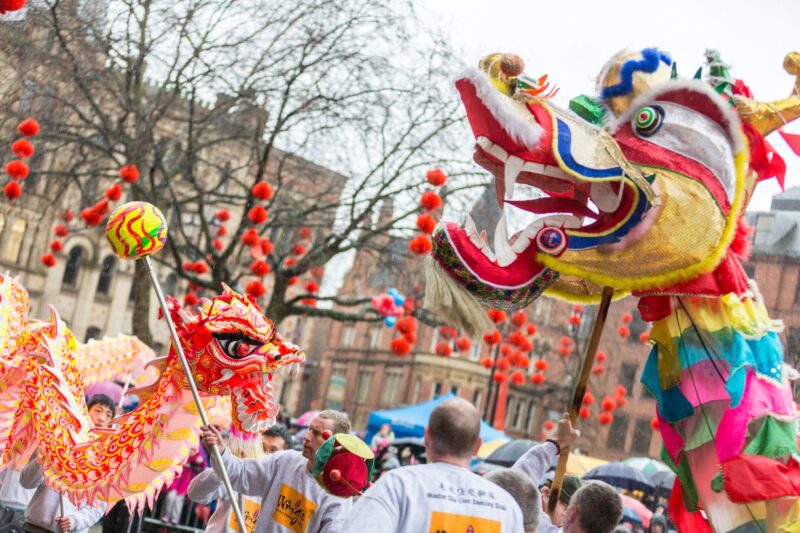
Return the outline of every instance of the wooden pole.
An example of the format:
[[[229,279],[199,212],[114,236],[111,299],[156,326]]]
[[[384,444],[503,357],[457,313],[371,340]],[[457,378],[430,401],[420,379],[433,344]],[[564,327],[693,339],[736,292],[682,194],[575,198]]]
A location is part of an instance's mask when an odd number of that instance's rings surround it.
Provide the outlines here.
[[[575,428],[579,412],[586,389],[608,312],[613,292],[612,287],[604,287],[601,300],[593,327],[580,372],[569,413],[571,423]],[[570,451],[568,447],[561,449],[550,493],[547,512],[552,517],[560,495],[561,488],[566,470]]]

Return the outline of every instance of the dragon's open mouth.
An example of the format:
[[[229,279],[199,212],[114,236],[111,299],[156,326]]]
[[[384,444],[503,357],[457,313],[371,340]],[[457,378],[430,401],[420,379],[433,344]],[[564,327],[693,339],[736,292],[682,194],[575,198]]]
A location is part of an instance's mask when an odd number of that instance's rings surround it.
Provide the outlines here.
[[[480,231],[469,217],[462,230],[473,247],[481,252],[486,262],[501,267],[512,265],[524,254],[527,264],[537,252],[560,254],[565,248],[578,249],[616,243],[625,234],[618,230],[628,222],[635,222],[632,216],[641,203],[635,185],[625,179],[617,165],[608,166],[608,156],[604,154],[596,168],[585,165],[586,154],[574,154],[570,136],[582,135],[586,128],[596,129],[539,100],[519,101],[497,91],[483,74],[473,74],[458,80],[456,84],[466,108],[468,118],[476,138],[474,158],[476,162],[494,175],[496,196],[501,213],[491,244],[486,233]],[[557,228],[566,238],[563,246],[543,247],[537,237],[547,228]],[[529,276],[535,276],[541,268],[529,264]],[[451,237],[460,230],[448,226]]]

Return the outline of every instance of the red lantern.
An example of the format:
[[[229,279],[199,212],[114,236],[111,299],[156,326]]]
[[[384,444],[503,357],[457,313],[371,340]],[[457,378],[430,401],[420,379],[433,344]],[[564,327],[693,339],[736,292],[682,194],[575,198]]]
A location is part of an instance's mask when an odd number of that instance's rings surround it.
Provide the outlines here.
[[[416,343],[417,339],[415,333],[411,332],[403,335],[404,338],[412,345]]]
[[[526,331],[529,336],[532,336],[536,334],[536,326],[533,322],[529,322],[526,326]]]
[[[607,412],[602,412],[598,417],[599,423],[602,425],[606,425],[610,424],[613,420],[613,417],[611,413]]]
[[[435,228],[436,224],[436,220],[428,213],[423,213],[418,216],[416,223],[417,228],[422,232],[426,234],[431,234]]]
[[[570,337],[566,336],[562,336],[560,339],[560,344],[564,346],[569,346],[572,344],[572,340]]]
[[[557,350],[558,354],[563,357],[568,357],[571,353],[572,349],[566,346],[560,346]]]
[[[532,383],[537,385],[543,383],[545,380],[545,376],[541,373],[537,372],[537,373],[532,374],[530,379]]]
[[[639,341],[644,344],[647,344],[649,341],[649,332],[642,332],[639,336]]]
[[[245,231],[242,235],[241,240],[245,245],[250,247],[258,245],[260,241],[258,233],[256,230],[251,228]]]
[[[18,131],[23,135],[29,137],[37,135],[40,130],[40,125],[34,118],[27,118],[18,125]],[[6,9],[10,11],[14,9],[8,7],[9,5],[14,6],[18,5],[21,7],[26,2],[23,0],[4,0]]]
[[[52,268],[56,263],[56,259],[52,254],[48,253],[43,255],[40,258],[41,263],[45,266],[49,268]]]
[[[537,370],[546,370],[549,366],[548,362],[546,360],[542,359],[537,359],[534,365]]]
[[[620,326],[617,331],[620,336],[624,339],[627,339],[630,335],[630,331],[628,327],[626,326]]]
[[[199,303],[199,299],[197,295],[193,292],[187,292],[183,299],[183,302],[185,306],[194,306],[198,304]]]
[[[579,304],[575,304],[577,305],[573,305],[573,312],[577,314],[583,313],[584,309],[584,306]]]
[[[247,214],[247,217],[250,222],[256,225],[262,224],[266,222],[268,218],[268,213],[264,207],[260,205],[256,205],[249,210]]]
[[[214,249],[218,252],[222,251],[224,247],[224,246],[223,242],[219,239],[215,238],[216,239],[212,239],[211,244]]]
[[[651,425],[652,429],[657,430],[659,429],[659,421],[657,417],[653,417],[655,418],[651,419]]]
[[[306,247],[302,244],[297,244],[293,245],[292,253],[297,256],[301,256],[305,254],[306,252]]]
[[[582,402],[585,405],[591,405],[595,402],[595,398],[591,392],[587,391],[584,395]]]
[[[20,185],[16,182],[13,181],[6,184],[3,189],[3,193],[7,198],[8,200],[12,201],[20,196],[22,192]]]
[[[452,354],[452,349],[448,343],[441,342],[441,343],[436,344],[435,349],[435,353],[440,356],[444,357],[448,357]]]
[[[59,224],[55,226],[54,225],[53,231],[56,236],[61,237],[66,237],[69,233],[68,229],[65,225]]]
[[[494,332],[483,334],[483,342],[490,346],[498,344],[502,339],[502,337],[499,331],[495,330]]]
[[[293,257],[290,257],[285,259],[284,263],[284,267],[289,268],[296,265],[298,260]]]
[[[319,288],[318,282],[311,280],[305,282],[304,287],[306,292],[309,293],[313,294],[318,292]]]
[[[506,377],[504,373],[499,371],[495,371],[493,375],[493,380],[497,383],[502,383],[506,381]]]
[[[552,420],[549,419],[544,422],[544,427],[546,431],[548,431],[552,430],[555,426],[555,424],[553,420]]]
[[[438,187],[444,185],[447,180],[447,176],[440,168],[436,168],[430,170],[426,172],[426,180],[432,185]]]
[[[621,408],[626,406],[627,404],[627,399],[623,396],[618,396],[615,398],[616,406],[617,408]]]
[[[569,319],[569,323],[574,326],[579,326],[582,320],[580,315],[571,315]]]
[[[269,255],[273,253],[274,247],[271,241],[267,238],[262,238],[258,243],[264,255]]]
[[[231,217],[230,212],[225,209],[221,209],[216,212],[215,216],[220,222],[224,222],[228,221]]]
[[[12,143],[11,147],[12,151],[17,157],[22,158],[29,158],[34,154],[35,150],[32,144],[26,139],[20,139]]]
[[[510,377],[511,383],[518,386],[524,384],[525,380],[525,378],[524,374],[520,371],[516,371],[512,373]]]
[[[399,337],[392,340],[390,344],[391,349],[396,355],[401,356],[407,355],[411,352],[412,346],[406,338],[402,337]]]
[[[127,183],[134,183],[139,180],[140,174],[138,168],[135,164],[130,164],[120,168],[119,173],[120,177]]]
[[[599,365],[594,365],[592,368],[592,372],[596,375],[601,375],[605,372],[605,368],[603,365],[597,364]]]
[[[621,317],[621,321],[625,324],[629,324],[633,321],[633,317],[632,313],[628,312],[625,312]]]
[[[604,397],[601,403],[601,407],[603,411],[612,411],[617,408],[616,407],[616,402],[611,398],[607,396],[605,397]]]
[[[251,193],[260,200],[267,200],[271,198],[273,194],[273,191],[271,187],[266,181],[260,181],[255,183],[251,189]]]
[[[527,317],[524,312],[518,311],[512,315],[512,324],[517,327],[522,327],[527,321]]]
[[[298,229],[298,234],[302,239],[307,240],[311,238],[312,234],[310,228],[303,226]]]
[[[432,191],[427,191],[423,193],[420,199],[420,203],[423,209],[427,211],[433,211],[442,207],[443,203],[442,199],[436,192]]]
[[[6,166],[6,172],[12,180],[21,180],[27,178],[29,174],[29,168],[23,161],[19,160],[11,160]]]
[[[414,333],[416,329],[416,320],[410,316],[399,318],[396,324],[396,328],[401,334],[405,335],[410,333]]]
[[[63,250],[63,246],[62,242],[58,240],[55,240],[50,242],[49,246],[50,250],[54,253],[58,253],[62,251]]]
[[[432,244],[430,238],[426,235],[419,235],[410,240],[409,245],[408,244],[409,249],[413,254],[418,255],[424,255],[429,253],[432,248]]]
[[[614,395],[617,396],[626,396],[628,392],[626,387],[625,387],[621,385],[616,385],[614,389]]]
[[[290,286],[292,286],[296,284],[299,280],[299,278],[295,276],[291,276],[287,281],[287,285]]]
[[[444,338],[449,340],[454,338],[457,336],[458,332],[456,329],[449,326],[443,326],[439,328],[439,334]]]
[[[202,261],[195,261],[192,265],[192,271],[197,274],[201,275],[206,273],[208,272],[208,268],[207,264]]]
[[[523,354],[519,354],[519,357],[516,366],[527,369],[530,365],[530,361],[529,357]]]
[[[506,357],[510,357],[512,354],[514,350],[512,346],[504,343],[500,345],[499,350],[502,355]]]
[[[490,357],[486,356],[480,359],[480,365],[488,369],[493,367],[492,366],[494,365],[493,361]]]
[[[458,351],[462,352],[466,352],[470,350],[471,346],[471,342],[469,338],[465,337],[460,337],[455,340],[455,346]]]
[[[492,322],[496,324],[499,324],[505,321],[507,317],[505,311],[494,309],[490,309],[487,311],[487,315]]]
[[[607,360],[607,356],[605,352],[599,351],[596,354],[596,360],[601,363],[605,362]]]
[[[580,408],[579,412],[579,416],[584,419],[588,419],[590,416],[590,412],[588,408],[584,406]]]
[[[264,284],[260,281],[255,280],[248,283],[245,288],[246,293],[254,297],[254,298],[258,298],[264,295],[266,291]]]
[[[270,273],[271,269],[270,265],[264,261],[258,260],[251,263],[250,268],[251,273],[256,276],[262,277]]]
[[[506,371],[510,369],[511,365],[509,358],[504,357],[500,357],[497,361],[496,365],[498,369],[502,371]]]

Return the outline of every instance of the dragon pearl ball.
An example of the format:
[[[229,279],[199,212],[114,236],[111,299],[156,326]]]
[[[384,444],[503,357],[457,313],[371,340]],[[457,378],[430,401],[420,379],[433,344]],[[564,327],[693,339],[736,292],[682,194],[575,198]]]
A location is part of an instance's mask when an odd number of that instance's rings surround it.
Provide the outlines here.
[[[137,259],[158,251],[164,246],[167,236],[167,225],[165,217],[158,208],[148,202],[128,202],[117,208],[110,216],[105,230],[106,236],[112,248],[117,256],[124,259]]]

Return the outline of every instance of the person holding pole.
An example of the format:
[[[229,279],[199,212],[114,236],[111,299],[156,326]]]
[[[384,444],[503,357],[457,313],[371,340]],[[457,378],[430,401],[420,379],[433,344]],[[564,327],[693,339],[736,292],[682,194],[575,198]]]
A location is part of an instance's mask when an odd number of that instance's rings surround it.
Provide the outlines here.
[[[351,499],[338,497],[326,492],[312,475],[315,454],[321,445],[335,433],[349,433],[351,425],[344,414],[333,410],[326,410],[320,412],[312,421],[305,438],[302,453],[293,450],[281,451],[255,459],[242,459],[237,457],[226,447],[219,430],[212,426],[201,427],[203,447],[217,446],[220,450],[222,465],[228,472],[233,489],[246,496],[261,496],[261,509],[255,527],[255,533],[338,533],[344,530],[346,520],[352,506]],[[214,470],[219,476],[220,466],[212,461]]]
[[[25,513],[26,522],[22,529],[28,533],[84,533],[104,515],[106,505],[98,502],[94,505],[73,506],[70,501],[44,483],[44,474],[35,454],[20,474],[20,483],[23,488],[36,490]],[[109,426],[114,414],[115,404],[109,397],[99,394],[92,397],[87,404],[89,416],[95,428],[105,428]]]

